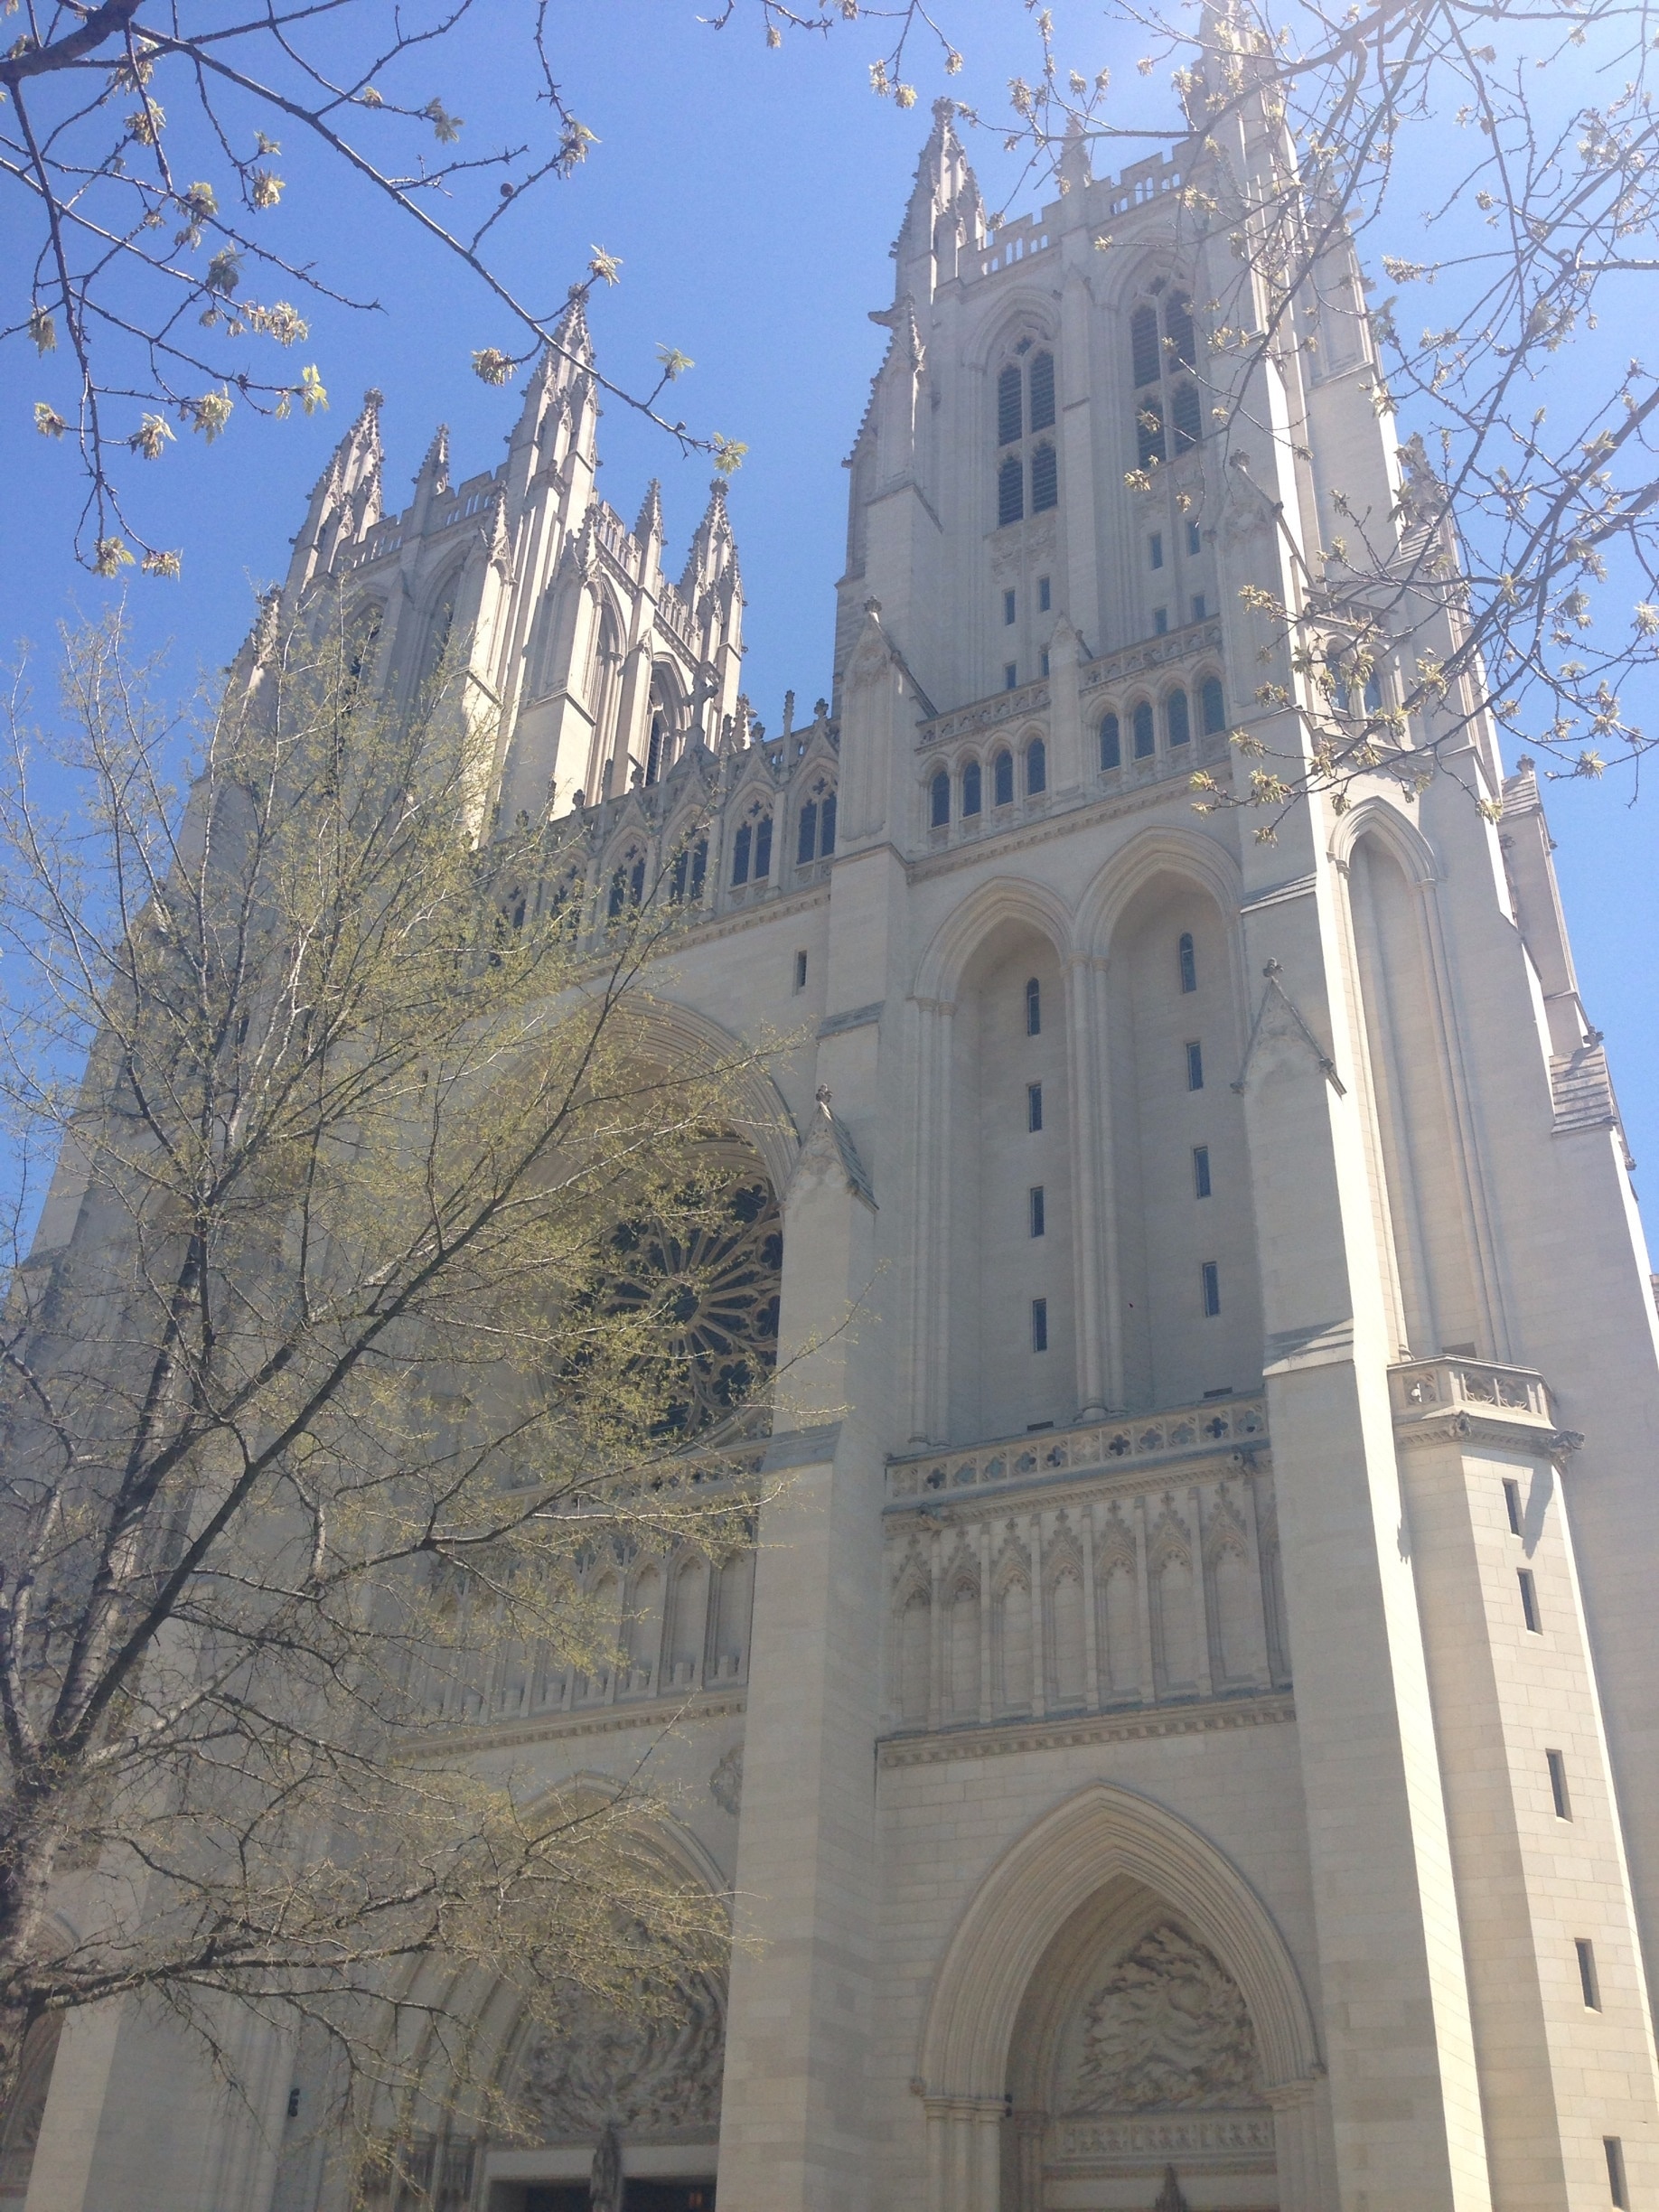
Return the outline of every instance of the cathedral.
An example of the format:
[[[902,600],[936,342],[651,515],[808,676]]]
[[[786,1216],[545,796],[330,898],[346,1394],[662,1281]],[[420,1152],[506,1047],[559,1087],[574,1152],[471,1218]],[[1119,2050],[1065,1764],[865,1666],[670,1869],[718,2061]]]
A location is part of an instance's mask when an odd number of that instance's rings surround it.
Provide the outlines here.
[[[612,1579],[616,1664],[586,1677],[511,1670],[434,1692],[431,1729],[529,1777],[622,1782],[650,1744],[688,1869],[734,1901],[730,1971],[689,1992],[684,2020],[534,2044],[517,2057],[541,2140],[435,2137],[422,2200],[452,2212],[1570,2212],[1659,2207],[1659,2091],[1647,1973],[1659,1960],[1659,1714],[1654,1532],[1659,1384],[1654,1301],[1606,1055],[1578,993],[1538,782],[1471,698],[1411,708],[1343,806],[1315,793],[1259,838],[1260,811],[1195,804],[1194,776],[1248,790],[1241,734],[1301,758],[1309,700],[1263,598],[1317,615],[1317,583],[1351,512],[1420,562],[1413,517],[1350,248],[1334,243],[1301,321],[1218,420],[1205,320],[1228,283],[1226,231],[1195,221],[1184,164],[1209,165],[1222,203],[1277,155],[1261,121],[1097,179],[1075,140],[1041,212],[993,226],[942,102],[897,237],[886,351],[854,439],[829,695],[762,726],[743,690],[745,584],[720,483],[674,577],[654,485],[631,525],[599,496],[593,349],[578,301],[531,382],[500,467],[455,481],[440,432],[401,513],[386,510],[375,394],[311,496],[285,594],[343,593],[386,695],[409,697],[447,651],[496,710],[492,818],[569,820],[596,911],[672,862],[692,916],[661,998],[686,1040],[784,1036],[752,1142],[782,1216],[781,1342],[808,1347],[756,1463],[783,1480],[746,1559],[644,1558]],[[275,2044],[255,2069],[266,2109],[183,2092],[157,2037],[118,2011],[70,2026],[29,2123],[0,2150],[0,2198],[39,2212],[344,2212],[351,2196],[315,2146],[283,2147],[305,2084]],[[1330,708],[1360,719],[1403,698],[1411,671],[1382,651]]]

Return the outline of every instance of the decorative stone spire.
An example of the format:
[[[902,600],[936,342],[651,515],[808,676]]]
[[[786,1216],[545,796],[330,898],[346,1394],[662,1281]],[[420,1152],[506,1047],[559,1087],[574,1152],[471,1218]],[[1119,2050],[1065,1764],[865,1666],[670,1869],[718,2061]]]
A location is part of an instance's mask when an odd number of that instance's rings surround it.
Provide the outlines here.
[[[692,539],[687,564],[680,580],[680,591],[694,607],[701,592],[718,583],[728,571],[736,581],[736,547],[727,508],[727,486],[724,477],[717,476],[711,482],[709,503]]]
[[[414,482],[412,528],[416,535],[425,530],[432,504],[449,492],[449,436],[447,425],[439,424]]]
[[[660,542],[663,535],[663,525],[661,499],[661,488],[659,481],[653,478],[648,485],[633,530],[634,539],[643,548],[653,538]]]
[[[310,495],[306,518],[295,539],[288,582],[289,589],[302,587],[315,575],[329,570],[341,547],[354,542],[380,518],[382,450],[379,432],[380,390],[370,389],[358,418],[337,445]]]
[[[957,275],[959,254],[982,247],[986,237],[984,207],[979,187],[954,126],[955,103],[944,98],[933,103],[933,127],[919,161],[914,187],[893,254],[897,264],[895,305],[910,295],[930,300],[938,286]]]

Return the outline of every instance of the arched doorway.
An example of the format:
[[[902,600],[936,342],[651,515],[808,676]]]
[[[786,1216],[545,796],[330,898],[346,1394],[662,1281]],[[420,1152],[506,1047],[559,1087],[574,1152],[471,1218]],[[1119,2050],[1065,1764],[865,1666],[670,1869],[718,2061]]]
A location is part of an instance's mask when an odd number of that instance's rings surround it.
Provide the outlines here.
[[[1059,2212],[1059,2207],[1151,2206],[1161,2196],[1164,2212],[1206,2212],[1209,2207],[1279,2212],[1273,2112],[1265,2094],[1260,2047],[1248,2006],[1233,1975],[1165,1898],[1145,1883],[1120,1875],[1109,1881],[1073,1915],[1051,1943],[1030,1982],[1013,2033],[1008,2076],[1009,2124],[1005,2128],[1002,2201],[1009,2212]]]
[[[936,1977],[923,2031],[919,2071],[928,2124],[929,2212],[1324,2212],[1326,2129],[1314,2023],[1291,1957],[1264,1904],[1215,1845],[1167,1809],[1111,1784],[1092,1784],[1031,1827],[990,1870],[959,1922]]]

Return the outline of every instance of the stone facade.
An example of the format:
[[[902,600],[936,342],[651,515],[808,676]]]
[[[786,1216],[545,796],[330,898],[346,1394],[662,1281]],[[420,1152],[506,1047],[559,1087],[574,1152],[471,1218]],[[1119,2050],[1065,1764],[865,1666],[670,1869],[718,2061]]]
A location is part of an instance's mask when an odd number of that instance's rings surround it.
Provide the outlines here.
[[[1387,760],[1345,813],[1305,804],[1264,844],[1248,814],[1194,811],[1193,770],[1230,777],[1228,731],[1282,726],[1255,692],[1274,651],[1242,587],[1290,594],[1326,537],[1328,486],[1379,516],[1395,507],[1399,461],[1376,408],[1356,268],[1317,353],[1287,351],[1239,401],[1230,440],[1205,433],[1189,331],[1220,242],[1184,236],[1177,155],[1097,183],[1073,153],[1063,198],[992,235],[947,113],[939,116],[898,237],[890,345],[856,439],[831,698],[768,736],[738,689],[744,590],[720,488],[671,584],[654,490],[631,530],[595,492],[596,396],[578,310],[534,380],[501,468],[452,486],[440,436],[405,514],[386,516],[372,400],[313,495],[287,593],[345,592],[386,689],[407,694],[454,639],[500,717],[497,817],[578,818],[566,874],[511,895],[620,900],[664,870],[698,919],[659,995],[680,1034],[789,1038],[751,1131],[783,1210],[781,1341],[802,1355],[759,1464],[787,1477],[750,1561],[643,1561],[612,1577],[620,1656],[600,1675],[434,1682],[431,1724],[497,1772],[619,1778],[675,1710],[655,1760],[691,1866],[737,1897],[730,1986],[689,1992],[684,2020],[521,2054],[548,2114],[541,2148],[448,2144],[434,2156],[436,2202],[537,2212],[553,2184],[717,2180],[721,2212],[1551,2212],[1659,2203],[1659,2092],[1644,1962],[1659,1944],[1659,1802],[1652,1495],[1659,1405],[1654,1309],[1605,1059],[1579,1003],[1533,774],[1504,773],[1478,714],[1423,793]],[[334,2212],[326,2170],[280,2151],[294,2055],[256,2053],[269,2124],[188,2085],[157,2037],[117,2018],[74,2021],[0,2151],[0,2191],[37,2212]],[[1236,179],[1266,155],[1243,126],[1212,158]],[[1133,484],[1148,417],[1163,423],[1164,464]]]

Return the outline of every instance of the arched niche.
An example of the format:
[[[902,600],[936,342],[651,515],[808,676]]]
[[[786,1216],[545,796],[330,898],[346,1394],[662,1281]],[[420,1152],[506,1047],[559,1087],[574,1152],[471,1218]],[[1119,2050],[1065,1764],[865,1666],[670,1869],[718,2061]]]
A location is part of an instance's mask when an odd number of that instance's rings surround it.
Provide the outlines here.
[[[1073,2205],[1151,2202],[1168,2163],[1194,2212],[1218,2203],[1308,2212],[1321,2205],[1325,2159],[1317,2036],[1296,1967],[1264,1904],[1217,1847],[1167,1809],[1111,1784],[1093,1783],[1032,1826],[990,1870],[957,1925],[936,1977],[923,2023],[918,2069],[928,2120],[932,2212],[1041,2212]],[[1214,2194],[1204,2184],[1231,2162],[1235,2173]],[[1241,2168],[1252,2175],[1247,2196],[1237,2186]]]
[[[1122,1401],[1128,1411],[1178,1406],[1260,1384],[1263,1325],[1243,1102],[1232,1088],[1247,1034],[1236,948],[1236,909],[1221,904],[1211,871],[1200,872],[1180,849],[1148,856],[1105,914],[1104,1036],[1118,1261]]]
[[[1071,1420],[1078,1404],[1073,1252],[1073,1123],[1063,952],[1054,934],[1032,914],[1015,912],[990,922],[961,963],[956,979],[949,1065],[948,1148],[944,1192],[951,1301],[949,1430],[954,1438],[1008,1435]]]

